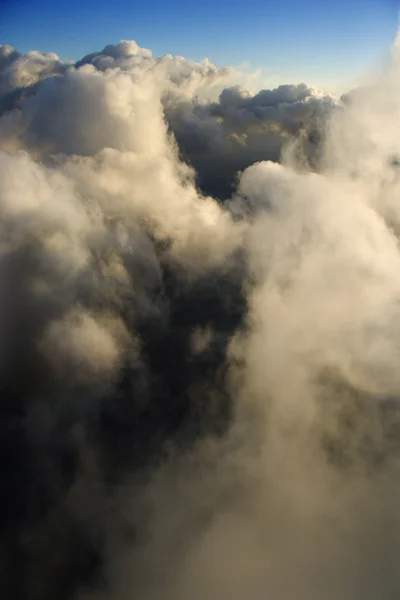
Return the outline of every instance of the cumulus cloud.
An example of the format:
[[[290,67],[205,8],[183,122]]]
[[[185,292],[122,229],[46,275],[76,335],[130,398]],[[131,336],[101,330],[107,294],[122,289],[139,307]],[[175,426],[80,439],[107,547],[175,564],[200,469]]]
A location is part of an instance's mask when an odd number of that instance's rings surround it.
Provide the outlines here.
[[[167,104],[166,113],[183,155],[195,168],[198,174],[199,184],[207,191],[222,198],[229,197],[232,191],[236,173],[261,160],[279,160],[284,146],[290,137],[295,136],[315,144],[329,115],[341,105],[340,100],[304,84],[299,85],[283,85],[273,90],[262,90],[254,94],[250,90],[237,85],[223,89],[216,102],[202,103],[196,100],[176,102],[173,106]]]
[[[37,51],[31,51],[24,55],[20,53],[14,48],[8,45],[2,45],[0,48],[0,112],[12,109],[15,104],[17,104],[22,95],[39,81],[47,77],[63,73],[67,67],[55,53],[41,53]]]
[[[87,55],[73,66],[61,63],[57,56],[32,52],[23,56],[8,46],[2,46],[3,57],[7,62],[0,88],[0,110],[9,112],[7,120],[3,120],[1,133],[3,148],[8,140],[18,138],[21,131],[25,137],[24,144],[37,145],[45,143],[48,136],[52,135],[53,152],[94,154],[97,149],[93,145],[97,140],[112,147],[126,139],[125,150],[133,140],[128,129],[124,134],[118,128],[124,128],[122,112],[130,105],[122,96],[131,94],[130,86],[135,85],[142,89],[141,80],[151,81],[153,97],[161,101],[163,115],[185,161],[194,167],[197,177],[197,183],[205,193],[224,199],[230,196],[237,172],[260,160],[279,160],[283,148],[289,137],[298,136],[302,141],[303,149],[308,143],[308,155],[313,156],[325,123],[331,112],[341,106],[341,101],[333,96],[306,84],[280,86],[273,90],[262,90],[255,93],[241,85],[225,86],[240,77],[240,73],[229,67],[217,68],[207,59],[199,63],[170,55],[153,57],[151,51],[139,47],[134,41],[122,41],[118,44],[106,46],[103,50]],[[104,105],[115,101],[115,118],[110,131],[96,126],[98,120],[105,120]],[[90,133],[92,145],[88,146],[80,137],[89,135],[91,122],[94,130]],[[44,120],[41,114],[50,110],[53,119]],[[51,128],[52,132],[36,131],[37,127]],[[103,98],[103,102],[94,102],[94,96]],[[22,109],[18,112],[10,110],[17,106]],[[70,121],[71,131],[65,126]],[[81,125],[80,119],[85,121],[85,127]],[[75,86],[81,91],[75,94]]]
[[[400,263],[397,158],[400,154],[396,125],[400,103],[396,52],[389,68],[369,87],[340,100],[305,84],[255,92],[232,83],[233,70],[170,56],[156,58],[133,42],[124,41],[66,65],[54,54],[20,53],[7,45],[0,48],[0,349],[2,475],[0,591],[5,598],[87,600],[185,600],[262,598],[371,599],[398,596],[398,482]]]

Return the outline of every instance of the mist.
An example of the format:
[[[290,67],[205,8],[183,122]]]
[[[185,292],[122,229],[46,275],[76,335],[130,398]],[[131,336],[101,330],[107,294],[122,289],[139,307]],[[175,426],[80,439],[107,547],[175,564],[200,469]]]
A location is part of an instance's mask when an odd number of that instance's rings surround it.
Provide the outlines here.
[[[273,90],[251,90],[238,83],[240,72],[171,56],[155,57],[132,41],[120,41],[73,64],[35,50],[24,55],[10,46],[0,46],[0,430],[2,487],[0,519],[0,591],[5,599],[47,600],[259,600],[388,600],[400,596],[399,554],[400,304],[400,183],[398,167],[400,143],[396,125],[400,111],[399,48],[395,42],[387,66],[366,85],[340,99],[305,84],[284,84]]]

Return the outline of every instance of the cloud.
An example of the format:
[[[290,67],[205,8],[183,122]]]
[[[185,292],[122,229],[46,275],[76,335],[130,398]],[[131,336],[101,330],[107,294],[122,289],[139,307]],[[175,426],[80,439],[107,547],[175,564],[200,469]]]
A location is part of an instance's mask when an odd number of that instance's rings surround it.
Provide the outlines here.
[[[340,100],[303,83],[255,92],[234,84],[235,71],[170,56],[156,58],[133,42],[124,41],[87,56],[75,64],[64,64],[56,55],[33,52],[23,55],[6,45],[0,48],[0,352],[2,473],[0,590],[3,596],[31,600],[121,600],[125,598],[179,600],[264,598],[369,599],[395,596],[398,588],[398,442],[400,261],[397,158],[400,154],[396,129],[400,98],[397,82],[397,60],[372,84]]]
[[[279,160],[283,149],[290,137],[295,136],[308,141],[317,139],[318,133],[323,131],[324,124],[333,112],[340,106],[340,102],[331,96],[304,84],[297,85],[283,85],[273,90],[262,90],[255,94],[248,89],[238,86],[226,88],[220,93],[218,101],[206,104],[195,101],[178,103],[174,107],[166,106],[166,113],[183,155],[195,168],[198,174],[199,183],[207,192],[225,198],[230,196],[237,171],[243,170],[255,162],[262,160]]]
[[[152,93],[161,103],[163,115],[185,161],[195,168],[198,184],[205,193],[225,199],[230,196],[237,173],[259,160],[278,160],[289,137],[295,135],[309,143],[309,154],[313,155],[316,140],[330,114],[341,105],[340,100],[315,88],[305,85],[283,85],[273,90],[262,90],[256,93],[240,86],[223,87],[229,82],[241,76],[231,68],[217,68],[206,59],[199,63],[168,55],[153,58],[151,51],[139,47],[135,42],[122,41],[118,44],[106,46],[103,50],[86,56],[73,66],[60,63],[55,56],[32,53],[21,56],[9,47],[3,46],[3,54],[9,56],[9,66],[4,71],[20,75],[4,75],[8,92],[3,94],[3,110],[9,111],[15,106],[20,106],[21,111],[10,111],[2,129],[3,147],[7,138],[18,139],[21,128],[25,137],[24,144],[44,144],[49,136],[54,136],[52,152],[93,154],[101,147],[93,145],[96,136],[101,144],[116,147],[117,141],[122,144],[124,137],[117,129],[125,126],[119,111],[125,103],[123,96],[131,93],[131,86],[142,87],[141,80],[151,81]],[[110,126],[112,131],[97,127],[98,120],[107,121],[103,107],[114,100],[116,104],[114,121]],[[91,145],[78,137],[89,133],[92,122]],[[51,111],[53,117],[45,122],[40,111]],[[52,128],[52,132],[35,132],[38,125]],[[125,136],[125,150],[133,138],[127,129]],[[103,98],[103,102],[95,102],[91,95]],[[106,84],[109,80],[115,82],[115,87]],[[75,93],[75,87],[79,87],[81,95]],[[85,120],[85,127],[81,126],[79,119]],[[52,107],[57,107],[56,115]]]
[[[12,109],[19,101],[26,91],[33,87],[37,82],[45,78],[58,74],[62,74],[67,67],[55,53],[41,53],[37,51],[31,51],[23,55],[9,45],[2,45],[0,48],[0,112]]]

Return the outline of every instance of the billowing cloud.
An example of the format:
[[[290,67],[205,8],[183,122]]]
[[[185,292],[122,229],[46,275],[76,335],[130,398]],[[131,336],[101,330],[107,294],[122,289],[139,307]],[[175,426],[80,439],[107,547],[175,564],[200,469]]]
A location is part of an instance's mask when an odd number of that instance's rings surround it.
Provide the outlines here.
[[[54,75],[63,73],[68,66],[62,62],[56,54],[52,53],[41,53],[37,51],[31,51],[23,55],[9,45],[2,45],[0,48],[0,112],[11,109],[17,104],[23,93],[39,81],[43,79]]]
[[[234,83],[235,71],[168,55],[157,59],[133,42],[123,41],[67,65],[55,55],[33,52],[23,55],[7,45],[0,48],[0,397],[2,474],[0,591],[2,597],[32,600],[151,600],[288,599],[345,600],[395,597],[400,585],[398,570],[398,481],[400,269],[399,234],[400,228],[397,119],[400,105],[396,58],[378,80],[340,100],[303,83],[254,92]]]
[[[237,172],[260,160],[279,160],[283,148],[289,137],[298,136],[311,157],[315,154],[319,139],[325,123],[332,111],[341,106],[340,100],[315,88],[305,85],[283,85],[273,90],[261,90],[256,93],[239,85],[225,86],[241,75],[232,68],[217,68],[206,59],[200,63],[169,55],[154,58],[149,50],[141,48],[134,41],[122,41],[118,44],[106,46],[103,50],[86,56],[73,66],[64,64],[54,55],[42,55],[36,52],[22,56],[10,47],[3,46],[2,51],[7,60],[4,77],[3,92],[0,85],[0,100],[3,111],[8,110],[8,118],[2,125],[3,147],[7,138],[17,139],[21,130],[25,136],[24,144],[41,145],[52,134],[52,152],[91,154],[101,147],[94,148],[95,138],[102,144],[113,147],[124,138],[119,129],[125,125],[119,111],[125,103],[122,95],[131,94],[131,86],[141,89],[143,79],[151,83],[152,93],[161,103],[164,117],[185,161],[195,168],[198,185],[207,193],[225,199],[230,196]],[[97,127],[98,121],[106,119],[102,107],[114,101],[118,105],[110,131]],[[91,132],[91,146],[78,136],[87,136],[91,126],[97,133]],[[42,117],[42,112],[51,112],[52,118],[45,121]],[[127,129],[125,149],[133,139]],[[36,131],[37,127],[51,128],[52,132]],[[9,110],[16,106],[20,107],[20,111]],[[138,122],[149,122],[139,117]],[[85,120],[85,128],[79,121]],[[94,97],[104,100],[95,102]],[[116,86],[106,84],[113,81]]]

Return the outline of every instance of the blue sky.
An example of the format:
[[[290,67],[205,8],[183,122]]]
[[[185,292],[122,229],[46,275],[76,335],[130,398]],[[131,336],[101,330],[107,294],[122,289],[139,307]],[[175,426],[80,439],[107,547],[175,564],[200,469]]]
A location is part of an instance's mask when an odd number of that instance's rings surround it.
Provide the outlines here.
[[[246,63],[250,69],[262,68],[266,78],[288,82],[306,81],[319,85],[334,85],[356,76],[385,55],[398,25],[398,0],[244,0],[203,0],[197,3],[190,0],[73,0],[0,0],[0,42],[12,44],[23,51],[35,48],[44,51],[53,51],[67,59],[77,59],[85,54],[122,39],[135,39],[140,45],[151,49],[155,55],[168,53],[177,54],[196,60],[206,57],[218,65]]]

